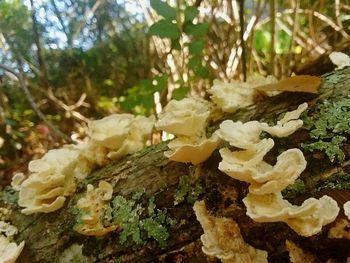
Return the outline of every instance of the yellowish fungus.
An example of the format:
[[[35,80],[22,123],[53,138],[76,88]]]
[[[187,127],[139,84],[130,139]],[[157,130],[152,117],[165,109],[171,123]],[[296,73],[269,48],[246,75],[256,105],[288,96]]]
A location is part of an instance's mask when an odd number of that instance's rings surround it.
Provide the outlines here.
[[[218,218],[211,215],[206,208],[204,201],[197,201],[194,205],[193,209],[194,209],[197,219],[200,223],[203,229],[204,233],[201,238],[203,245],[202,249],[205,254],[219,258],[223,263],[241,263],[239,262],[263,263],[267,262],[267,252],[262,250],[256,249],[245,242],[240,232],[238,224],[230,218]]]

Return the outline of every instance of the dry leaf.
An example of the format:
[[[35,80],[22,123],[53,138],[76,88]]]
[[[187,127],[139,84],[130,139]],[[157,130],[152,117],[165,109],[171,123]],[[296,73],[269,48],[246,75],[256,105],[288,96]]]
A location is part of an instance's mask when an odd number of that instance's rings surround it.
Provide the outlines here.
[[[265,92],[270,91],[278,91],[299,92],[304,92],[317,94],[318,92],[319,87],[321,83],[321,78],[319,77],[307,75],[298,75],[300,76],[295,76],[284,79],[276,83],[265,85],[260,86],[256,87],[256,90]]]

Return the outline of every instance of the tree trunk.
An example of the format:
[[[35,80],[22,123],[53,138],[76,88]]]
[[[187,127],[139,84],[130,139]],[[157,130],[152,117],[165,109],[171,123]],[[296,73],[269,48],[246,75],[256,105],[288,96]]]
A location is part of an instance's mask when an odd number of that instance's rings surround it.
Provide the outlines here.
[[[0,193],[0,205],[13,209],[10,219],[13,225],[17,226],[20,232],[16,238],[17,243],[25,239],[25,246],[17,262],[58,262],[63,252],[73,244],[83,245],[83,254],[92,262],[219,262],[219,260],[205,255],[201,250],[201,241],[202,229],[196,218],[192,209],[194,199],[205,200],[208,210],[217,217],[225,216],[238,222],[244,240],[252,246],[267,251],[269,262],[290,262],[285,240],[292,241],[306,253],[312,254],[315,262],[325,262],[329,259],[344,263],[350,255],[350,222],[345,219],[342,208],[343,203],[350,199],[349,182],[331,181],[327,181],[331,175],[349,172],[349,145],[347,140],[342,148],[345,153],[345,162],[331,162],[322,151],[310,152],[303,150],[308,163],[307,168],[300,177],[305,184],[304,189],[286,197],[293,204],[300,204],[309,197],[319,197],[325,194],[332,196],[338,203],[341,210],[336,221],[323,227],[322,232],[307,238],[300,236],[283,223],[256,223],[246,215],[246,210],[242,200],[247,194],[247,184],[237,181],[222,173],[217,168],[221,158],[217,150],[203,165],[196,166],[170,161],[162,154],[167,149],[165,143],[146,148],[94,172],[78,187],[75,195],[71,197],[64,208],[52,213],[27,216],[20,213],[20,209],[16,204],[16,193],[9,189]],[[169,236],[162,246],[142,230],[141,237],[145,242],[141,245],[135,244],[130,236],[125,243],[120,241],[120,232],[116,231],[101,237],[83,236],[72,229],[77,222],[76,201],[86,190],[87,183],[97,186],[102,179],[112,183],[114,190],[113,197],[120,195],[129,200],[133,194],[144,189],[144,193],[138,202],[146,209],[150,198],[154,196],[156,208],[165,211],[168,217],[176,220],[176,224],[168,226]],[[324,75],[319,95],[303,93],[285,93],[264,100],[251,107],[225,117],[227,119],[245,121],[262,119],[275,122],[277,117],[283,112],[294,109],[305,101],[309,103],[309,115],[316,114],[315,107],[326,101],[330,104],[350,96],[350,68]],[[302,128],[287,139],[275,139],[275,146],[267,158],[273,162],[281,150],[296,147],[301,148],[301,143],[306,143],[311,140],[308,129]],[[342,234],[335,237],[330,234],[330,228],[344,223]],[[191,189],[187,192],[184,178],[192,178]],[[211,124],[212,130],[223,120]],[[179,180],[182,181],[183,190],[179,190]]]

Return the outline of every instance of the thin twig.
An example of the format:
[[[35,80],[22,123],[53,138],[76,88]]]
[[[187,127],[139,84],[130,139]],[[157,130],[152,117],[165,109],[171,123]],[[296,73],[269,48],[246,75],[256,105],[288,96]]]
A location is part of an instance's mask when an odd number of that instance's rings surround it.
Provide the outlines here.
[[[0,68],[10,73],[16,77],[20,85],[20,87],[25,95],[30,105],[34,111],[43,122],[57,135],[61,138],[68,142],[73,143],[74,143],[71,138],[70,138],[62,132],[49,121],[37,106],[37,105],[34,100],[30,93],[30,92],[25,84],[22,74],[16,72],[10,68],[4,65],[0,64]]]
[[[275,52],[275,47],[276,33],[275,35],[276,27],[276,11],[275,0],[270,0],[270,8],[271,26],[271,36],[270,55],[270,74],[274,75],[275,71],[274,73]]]
[[[242,52],[241,58],[242,68],[243,80],[245,83],[246,79],[246,54],[244,36],[244,0],[240,0],[239,4],[240,4],[239,16],[240,18],[240,36]]]

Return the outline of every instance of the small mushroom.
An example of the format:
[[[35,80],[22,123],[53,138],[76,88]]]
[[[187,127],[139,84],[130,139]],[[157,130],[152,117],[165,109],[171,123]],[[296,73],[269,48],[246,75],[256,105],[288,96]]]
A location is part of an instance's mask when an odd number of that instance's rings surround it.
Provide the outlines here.
[[[110,232],[118,229],[119,225],[104,226],[102,220],[105,207],[105,202],[112,198],[113,188],[108,182],[104,181],[99,181],[99,186],[96,190],[91,184],[87,185],[87,191],[84,197],[80,198],[77,203],[78,208],[83,211],[82,220],[82,224],[79,224],[75,229],[78,233],[89,236],[102,236]]]
[[[200,237],[203,245],[202,249],[204,253],[210,256],[214,256],[222,260],[222,262],[231,263],[250,262],[263,263],[267,262],[267,252],[259,249],[256,249],[245,242],[240,232],[238,224],[230,218],[220,218],[212,216],[206,208],[204,201],[197,201],[194,205],[193,209],[194,209],[197,219],[200,223],[203,229],[204,234]]]
[[[340,52],[332,52],[329,56],[331,62],[337,66],[337,69],[341,69],[345,67],[350,66],[350,58],[347,54]]]

